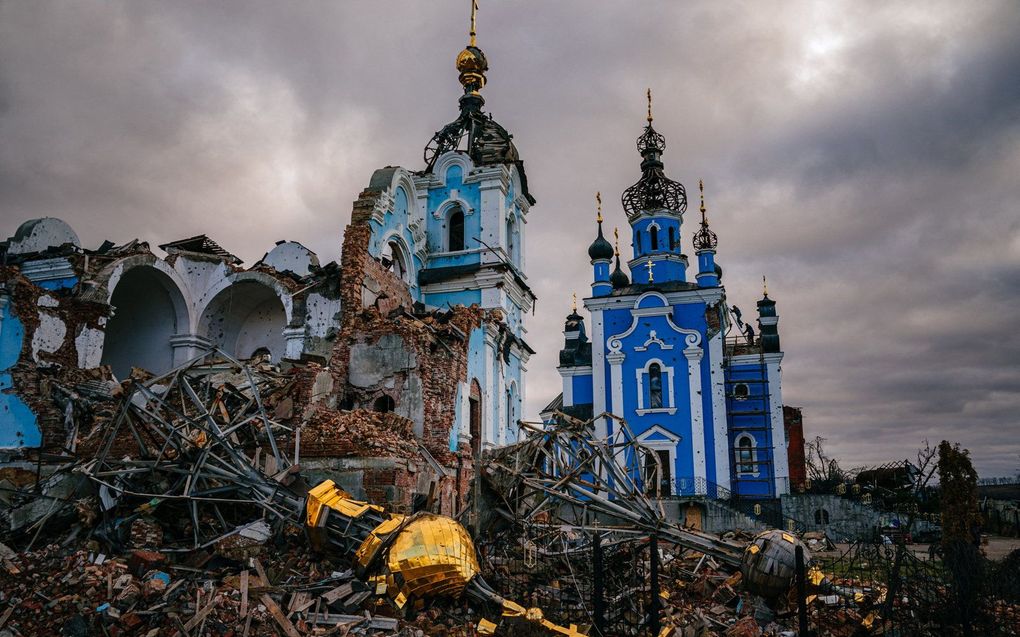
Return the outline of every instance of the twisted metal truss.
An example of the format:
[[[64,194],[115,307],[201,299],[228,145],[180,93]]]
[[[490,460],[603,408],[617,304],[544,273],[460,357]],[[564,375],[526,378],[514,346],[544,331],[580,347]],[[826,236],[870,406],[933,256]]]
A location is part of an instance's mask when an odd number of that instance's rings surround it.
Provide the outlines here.
[[[661,504],[647,497],[640,487],[642,463],[647,453],[658,463],[658,456],[639,442],[624,419],[606,412],[586,422],[556,411],[558,423],[541,425],[521,423],[530,432],[522,442],[493,451],[485,464],[485,478],[503,502],[506,515],[521,524],[533,527],[568,527],[580,530],[597,530],[612,533],[654,535],[666,541],[712,555],[732,565],[740,564],[744,545],[722,540],[714,535],[682,527],[666,518]],[[603,440],[595,436],[594,423],[601,419],[613,422],[613,433]]]
[[[304,499],[283,485],[291,475],[292,462],[282,453],[277,437],[291,429],[274,420],[264,401],[269,393],[283,390],[286,383],[274,374],[255,370],[218,349],[212,349],[169,373],[135,385],[103,439],[95,458],[82,464],[77,470],[98,484],[105,511],[127,504],[137,504],[133,518],[157,508],[170,509],[190,522],[192,545],[179,547],[184,551],[206,546],[237,532],[244,523],[260,513],[272,522],[299,521]]]

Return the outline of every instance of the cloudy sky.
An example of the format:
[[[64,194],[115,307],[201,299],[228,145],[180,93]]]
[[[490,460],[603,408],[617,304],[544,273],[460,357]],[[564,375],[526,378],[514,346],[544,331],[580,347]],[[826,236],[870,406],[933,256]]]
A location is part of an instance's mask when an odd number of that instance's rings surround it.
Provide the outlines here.
[[[593,194],[604,192],[609,224],[626,225],[617,197],[639,174],[634,140],[644,123],[644,89],[653,88],[657,129],[667,136],[666,172],[693,191],[704,177],[730,301],[750,311],[766,274],[781,316],[785,401],[804,408],[807,436],[823,435],[829,450],[850,466],[911,457],[922,439],[959,441],[971,450],[982,476],[1014,474],[1020,464],[1020,8],[1015,2],[654,2],[481,0],[479,43],[491,61],[486,109],[515,134],[537,202],[528,220],[527,273],[540,299],[527,336],[538,353],[528,367],[528,411],[535,415],[560,385],[554,367],[571,290],[586,292],[591,278],[585,251],[593,236]],[[0,235],[9,236],[23,219],[55,215],[72,223],[87,247],[139,237],[155,244],[204,232],[250,263],[280,239],[299,240],[327,261],[336,259],[353,201],[375,168],[393,163],[420,170],[422,149],[434,131],[457,115],[455,55],[465,43],[469,1],[189,2],[0,0]]]

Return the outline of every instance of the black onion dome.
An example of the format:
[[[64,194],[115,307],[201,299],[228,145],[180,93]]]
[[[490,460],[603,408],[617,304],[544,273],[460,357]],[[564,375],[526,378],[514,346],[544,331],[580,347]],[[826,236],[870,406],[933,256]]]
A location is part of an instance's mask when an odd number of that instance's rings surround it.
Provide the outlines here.
[[[629,278],[621,268],[619,257],[617,254],[615,268],[610,277],[610,281],[614,289],[618,289],[629,286],[630,282]]]
[[[681,214],[686,210],[687,204],[686,192],[683,185],[666,177],[663,172],[663,166],[660,157],[665,148],[665,138],[652,127],[650,122],[637,140],[637,147],[643,158],[641,165],[642,176],[639,181],[625,190],[622,196],[622,203],[629,219],[633,219],[644,211],[658,210],[662,209]]]
[[[592,261],[601,260],[608,260],[612,259],[614,252],[613,246],[604,237],[602,229],[602,223],[598,222],[598,233],[596,238],[589,248],[588,251],[589,256]]]

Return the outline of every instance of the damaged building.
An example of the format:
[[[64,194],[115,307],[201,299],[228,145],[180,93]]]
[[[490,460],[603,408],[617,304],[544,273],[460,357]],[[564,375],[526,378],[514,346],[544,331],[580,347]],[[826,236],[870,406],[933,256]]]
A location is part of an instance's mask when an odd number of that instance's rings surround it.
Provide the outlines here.
[[[487,60],[473,42],[456,58],[462,90],[457,118],[434,135],[424,150],[424,167],[377,169],[354,203],[351,222],[344,232],[340,262],[324,264],[298,241],[281,241],[250,267],[204,234],[159,245],[164,257],[143,240],[84,247],[70,224],[55,218],[29,219],[0,248],[0,457],[9,480],[17,481],[18,471],[32,473],[41,458],[75,455],[88,434],[104,425],[103,401],[121,392],[121,383],[163,375],[215,348],[248,364],[270,366],[288,378],[289,393],[276,404],[274,417],[299,432],[301,461],[307,471],[326,473],[354,495],[410,511],[424,497],[448,514],[461,510],[475,462],[483,450],[516,441],[525,397],[523,373],[532,351],[525,340],[524,318],[536,300],[524,273],[525,226],[534,200],[512,135],[483,110]]]

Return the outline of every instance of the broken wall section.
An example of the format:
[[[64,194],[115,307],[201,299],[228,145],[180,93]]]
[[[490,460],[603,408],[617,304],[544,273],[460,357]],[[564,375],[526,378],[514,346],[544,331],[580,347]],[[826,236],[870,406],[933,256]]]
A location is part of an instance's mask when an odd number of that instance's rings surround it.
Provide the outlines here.
[[[370,254],[371,229],[369,222],[380,192],[372,189],[364,191],[355,203],[350,226],[346,228],[341,263],[341,325],[330,360],[337,404],[341,409],[341,420],[347,427],[364,427],[366,435],[357,442],[364,445],[357,462],[342,463],[353,472],[360,472],[364,492],[382,495],[396,508],[412,506],[427,482],[429,500],[438,501],[443,513],[456,513],[461,507],[473,474],[469,448],[459,448],[458,404],[463,400],[459,388],[467,385],[468,335],[487,321],[500,320],[501,313],[488,313],[476,306],[430,311],[413,302],[407,283]],[[399,420],[406,424],[405,436],[416,445],[418,459],[407,463],[407,455],[402,450],[375,447],[378,438],[386,438]],[[390,463],[391,458],[402,458],[403,463]],[[435,478],[422,478],[422,470]]]

